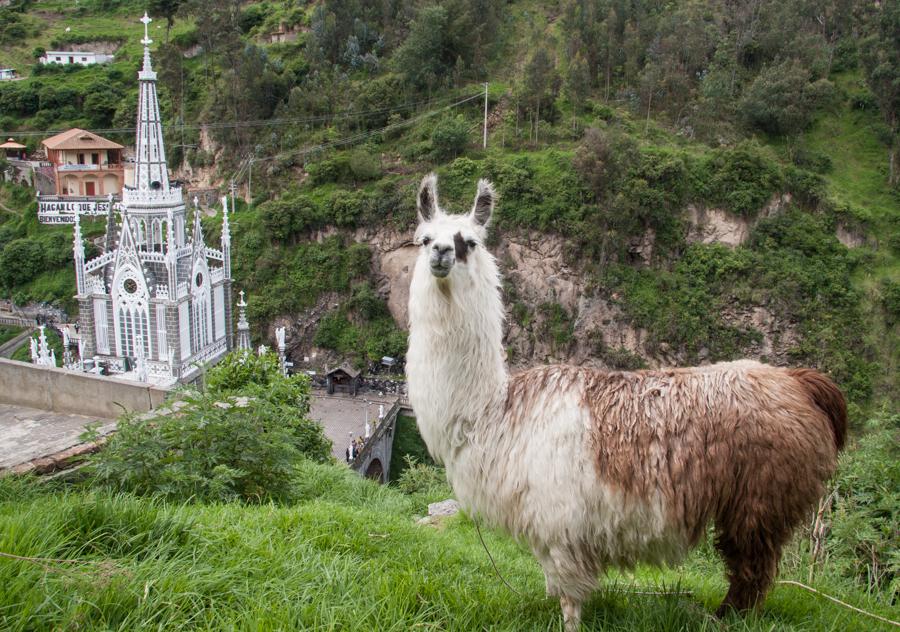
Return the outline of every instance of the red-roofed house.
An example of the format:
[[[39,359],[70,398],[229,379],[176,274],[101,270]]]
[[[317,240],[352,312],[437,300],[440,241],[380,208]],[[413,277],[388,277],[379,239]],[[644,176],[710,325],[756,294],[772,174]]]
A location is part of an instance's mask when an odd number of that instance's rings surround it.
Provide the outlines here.
[[[44,140],[42,144],[46,151],[48,160],[52,163],[56,182],[56,194],[62,196],[95,197],[104,197],[111,193],[120,196],[124,182],[124,167],[122,159],[123,146],[86,130],[74,128]]]

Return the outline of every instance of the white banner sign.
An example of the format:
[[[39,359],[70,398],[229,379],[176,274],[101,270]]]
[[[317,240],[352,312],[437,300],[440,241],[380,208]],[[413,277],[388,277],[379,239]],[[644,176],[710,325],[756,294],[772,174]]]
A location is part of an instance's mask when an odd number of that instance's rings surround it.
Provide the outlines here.
[[[74,216],[76,212],[82,215],[93,216],[107,214],[108,204],[107,200],[97,201],[67,201],[60,198],[50,200],[38,199],[38,218],[40,223],[47,224],[74,224]]]

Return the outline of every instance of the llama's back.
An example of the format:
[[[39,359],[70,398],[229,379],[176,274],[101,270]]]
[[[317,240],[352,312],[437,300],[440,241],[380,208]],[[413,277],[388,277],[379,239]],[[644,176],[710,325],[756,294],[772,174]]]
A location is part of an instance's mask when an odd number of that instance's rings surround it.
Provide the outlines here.
[[[586,476],[595,476],[603,492],[602,505],[612,493],[626,515],[630,507],[653,508],[661,513],[663,526],[656,530],[658,537],[678,540],[686,547],[701,537],[710,519],[725,520],[736,505],[760,507],[762,512],[787,515],[802,511],[821,493],[822,483],[832,472],[836,461],[837,431],[833,430],[834,423],[811,389],[809,375],[744,361],[687,369],[627,372],[606,372],[577,367],[553,366],[529,370],[510,377],[505,418],[510,423],[555,423],[552,419],[541,421],[541,408],[556,398],[579,398],[583,439],[578,457],[584,461]],[[611,563],[627,562],[633,550],[623,557],[604,556]],[[750,521],[766,519],[762,515],[746,517]],[[821,381],[811,380],[830,393]],[[625,518],[621,528],[630,528]]]

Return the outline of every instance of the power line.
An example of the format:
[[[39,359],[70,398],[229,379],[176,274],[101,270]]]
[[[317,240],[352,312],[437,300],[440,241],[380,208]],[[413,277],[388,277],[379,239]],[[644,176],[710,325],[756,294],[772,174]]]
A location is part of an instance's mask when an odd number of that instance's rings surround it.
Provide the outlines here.
[[[364,132],[333,141],[282,153],[260,158],[254,157],[249,158],[247,162],[261,162],[283,158],[299,154],[303,155],[353,143],[378,134],[399,129],[458,106],[464,103],[483,97],[483,92],[480,92],[443,107],[397,123],[391,124],[379,129]]]
[[[448,96],[403,104],[396,106],[363,111],[349,112],[308,117],[290,117],[224,122],[212,122],[166,126],[166,131],[177,131],[207,129],[227,129],[273,125],[281,125],[299,123],[313,123],[356,118],[403,111],[450,100],[456,97]],[[55,135],[67,130],[52,130],[0,131],[0,136],[7,137],[26,137]],[[87,130],[94,133],[101,134],[129,133],[134,131],[133,127],[127,128],[107,128]]]

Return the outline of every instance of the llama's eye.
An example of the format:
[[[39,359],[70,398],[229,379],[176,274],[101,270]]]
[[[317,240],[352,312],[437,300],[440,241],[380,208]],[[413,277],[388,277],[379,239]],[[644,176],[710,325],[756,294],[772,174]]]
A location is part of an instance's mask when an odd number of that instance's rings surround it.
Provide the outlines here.
[[[427,246],[431,243],[432,239],[428,237],[423,237],[421,241],[421,242],[423,246]]]
[[[477,242],[472,239],[470,239],[466,241],[466,243],[469,248],[469,249],[473,249],[477,246]]]

